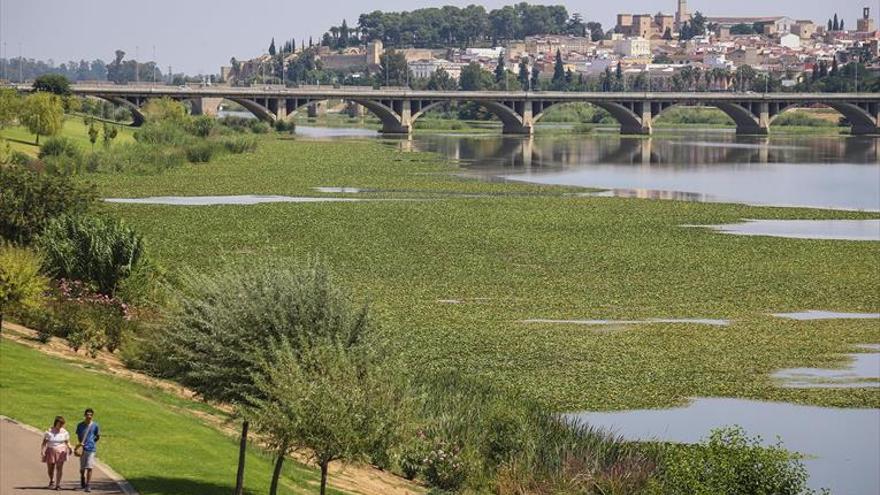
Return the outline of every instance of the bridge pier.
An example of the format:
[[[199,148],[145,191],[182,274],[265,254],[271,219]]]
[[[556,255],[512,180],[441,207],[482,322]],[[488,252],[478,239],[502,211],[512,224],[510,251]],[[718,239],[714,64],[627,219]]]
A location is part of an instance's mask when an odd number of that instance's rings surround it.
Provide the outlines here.
[[[203,115],[216,116],[223,99],[221,98],[201,97],[199,98],[195,98],[191,100],[191,111],[193,115]]]

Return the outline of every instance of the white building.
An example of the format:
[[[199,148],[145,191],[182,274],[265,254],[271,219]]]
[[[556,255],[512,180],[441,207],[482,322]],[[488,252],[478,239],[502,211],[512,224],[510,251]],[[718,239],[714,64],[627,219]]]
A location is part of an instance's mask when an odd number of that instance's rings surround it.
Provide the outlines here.
[[[632,57],[643,57],[651,55],[651,48],[650,41],[644,38],[639,37],[616,40],[615,43],[615,53],[625,56]]]
[[[799,49],[801,45],[801,39],[799,35],[788,33],[790,34],[785,34],[780,37],[779,45],[791,49]]]
[[[408,66],[414,78],[426,79],[429,78],[441,68],[454,80],[459,80],[462,68],[467,64],[451,62],[443,59],[433,59],[431,60],[420,60],[409,62]]]

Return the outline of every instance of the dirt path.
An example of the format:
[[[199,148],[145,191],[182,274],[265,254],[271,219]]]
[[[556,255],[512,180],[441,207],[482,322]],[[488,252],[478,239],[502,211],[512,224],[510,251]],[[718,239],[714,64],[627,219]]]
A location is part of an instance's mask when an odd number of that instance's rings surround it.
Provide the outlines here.
[[[2,337],[23,344],[46,354],[64,359],[80,365],[88,364],[91,371],[101,372],[117,376],[174,394],[190,400],[199,400],[194,392],[174,382],[158,379],[127,369],[117,356],[103,351],[93,358],[74,352],[62,339],[54,338],[48,343],[44,344],[36,340],[37,332],[26,327],[4,321]],[[351,465],[345,466],[340,463],[333,463],[330,467],[330,485],[334,488],[362,495],[418,495],[427,491],[424,487],[395,475],[369,466],[359,465]],[[230,423],[223,417],[202,411],[182,410],[180,411],[197,416],[202,420],[227,435],[234,438],[238,435],[238,426]],[[223,412],[231,412],[230,408],[222,404],[211,404]],[[303,456],[297,456],[296,461],[305,462]],[[8,495],[4,490],[0,495]],[[94,369],[97,364],[101,369]]]
[[[45,464],[41,463],[39,458],[41,435],[38,430],[23,425],[3,417],[0,421],[0,495],[25,495],[54,494],[59,492],[47,489],[48,477]],[[99,464],[93,473],[91,488],[94,494],[132,495],[136,493],[126,485],[122,486],[116,480],[120,478],[107,467]],[[79,487],[79,459],[71,456],[64,468],[61,492],[71,491]]]

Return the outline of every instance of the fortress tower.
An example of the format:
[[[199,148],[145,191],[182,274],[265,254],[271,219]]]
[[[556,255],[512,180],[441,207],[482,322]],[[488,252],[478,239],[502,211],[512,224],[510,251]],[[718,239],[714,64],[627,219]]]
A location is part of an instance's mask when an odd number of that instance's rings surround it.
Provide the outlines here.
[[[687,9],[687,0],[678,0],[678,4],[677,9],[675,16],[675,28],[679,30],[683,23],[689,21],[691,17]]]

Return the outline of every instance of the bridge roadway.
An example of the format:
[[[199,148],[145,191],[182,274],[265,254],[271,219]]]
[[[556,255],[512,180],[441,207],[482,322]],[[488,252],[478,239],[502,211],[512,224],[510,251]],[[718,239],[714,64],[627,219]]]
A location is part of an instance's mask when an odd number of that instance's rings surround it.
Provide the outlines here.
[[[416,91],[403,88],[370,89],[342,87],[308,87],[302,88],[209,86],[203,87],[108,85],[71,85],[73,94],[100,98],[130,107],[137,125],[145,120],[140,108],[149,98],[166,97],[180,101],[191,100],[194,114],[215,114],[223,99],[237,102],[260,119],[270,122],[291,117],[301,108],[331,99],[350,101],[365,107],[381,120],[383,133],[407,134],[412,131],[414,123],[430,109],[448,102],[475,102],[502,120],[504,134],[532,134],[535,125],[545,114],[546,110],[555,105],[576,102],[590,103],[606,110],[621,124],[621,132],[625,134],[651,134],[654,119],[664,110],[677,105],[701,105],[718,107],[733,119],[739,134],[763,135],[768,133],[772,121],[789,108],[823,105],[834,109],[847,119],[854,135],[880,135],[880,93],[768,93],[706,92],[681,93],[671,92],[540,92],[470,91]]]

